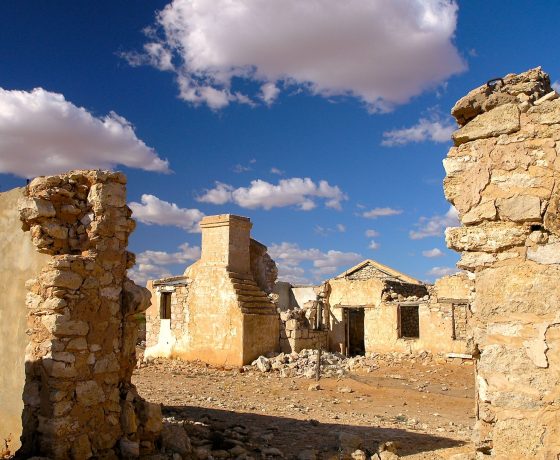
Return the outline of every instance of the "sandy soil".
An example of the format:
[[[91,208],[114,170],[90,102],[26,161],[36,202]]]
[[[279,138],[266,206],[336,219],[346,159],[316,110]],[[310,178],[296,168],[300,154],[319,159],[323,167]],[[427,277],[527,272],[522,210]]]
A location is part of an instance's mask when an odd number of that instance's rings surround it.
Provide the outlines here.
[[[309,389],[317,382],[303,378],[280,378],[277,372],[262,373],[257,370],[248,371],[217,369],[198,363],[160,360],[136,370],[133,379],[141,395],[150,401],[163,404],[164,416],[181,420],[200,421],[221,430],[241,425],[247,429],[254,443],[280,449],[287,458],[295,458],[304,451],[312,450],[321,458],[332,458],[338,448],[337,433],[342,431],[359,435],[364,440],[364,450],[374,451],[379,442],[398,441],[401,459],[446,459],[453,454],[472,450],[470,443],[470,428],[474,422],[474,384],[473,368],[470,362],[441,364],[409,362],[381,364],[377,369],[361,369],[341,379],[321,378],[319,390]]]

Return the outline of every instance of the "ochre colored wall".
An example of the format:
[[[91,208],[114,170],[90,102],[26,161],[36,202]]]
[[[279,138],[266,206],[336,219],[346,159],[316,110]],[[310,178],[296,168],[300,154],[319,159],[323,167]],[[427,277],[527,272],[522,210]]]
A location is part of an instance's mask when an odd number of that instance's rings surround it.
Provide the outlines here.
[[[22,396],[25,378],[25,350],[28,340],[25,333],[27,310],[25,302],[26,293],[25,282],[37,276],[43,266],[48,261],[48,256],[38,253],[32,244],[30,235],[22,231],[16,202],[23,196],[23,187],[0,194],[0,293],[0,383],[0,455],[6,440],[9,449],[12,453],[19,447],[22,428],[22,415],[23,405]]]

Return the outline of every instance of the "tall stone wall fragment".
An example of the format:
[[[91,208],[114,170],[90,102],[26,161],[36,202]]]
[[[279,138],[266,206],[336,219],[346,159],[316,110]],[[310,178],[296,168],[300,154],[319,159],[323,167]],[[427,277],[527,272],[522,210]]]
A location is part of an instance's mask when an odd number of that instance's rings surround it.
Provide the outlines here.
[[[479,452],[501,459],[521,458],[544,459],[560,459],[560,299],[560,225],[558,212],[560,171],[560,100],[550,86],[550,78],[539,67],[518,75],[509,75],[491,84],[473,90],[456,104],[452,112],[461,127],[453,136],[455,143],[444,162],[447,175],[444,183],[445,195],[459,212],[463,227],[448,229],[446,236],[448,246],[462,254],[459,266],[474,273],[474,294],[471,339],[476,356],[477,389],[475,438]]]
[[[154,451],[161,427],[161,412],[159,408],[142,400],[131,383],[131,376],[135,365],[136,323],[134,316],[148,307],[150,295],[146,289],[137,286],[126,277],[126,270],[134,264],[134,256],[126,250],[129,235],[135,225],[126,202],[126,179],[123,174],[104,171],[73,171],[68,174],[37,178],[28,185],[19,203],[20,227],[30,232],[25,236],[42,255],[44,262],[26,282],[26,303],[14,306],[22,311],[27,308],[27,347],[25,351],[25,384],[23,392],[23,430],[19,455],[24,458],[42,456],[54,459],[81,458],[126,458]],[[11,398],[22,398],[21,394],[12,394]],[[11,230],[23,234],[20,228]]]

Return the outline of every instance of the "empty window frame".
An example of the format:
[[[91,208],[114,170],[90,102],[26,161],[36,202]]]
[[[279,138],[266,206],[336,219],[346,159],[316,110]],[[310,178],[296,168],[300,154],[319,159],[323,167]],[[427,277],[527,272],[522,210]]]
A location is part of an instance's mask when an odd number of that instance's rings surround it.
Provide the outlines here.
[[[419,338],[419,305],[399,305],[398,309],[399,331],[399,338]]]
[[[171,297],[172,293],[170,292],[161,292],[160,295],[160,319],[171,319]]]

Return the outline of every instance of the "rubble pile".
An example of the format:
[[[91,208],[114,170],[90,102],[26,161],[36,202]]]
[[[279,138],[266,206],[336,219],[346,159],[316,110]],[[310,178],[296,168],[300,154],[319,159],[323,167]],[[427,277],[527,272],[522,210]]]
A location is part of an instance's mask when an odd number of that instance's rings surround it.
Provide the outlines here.
[[[277,371],[281,377],[297,377],[314,378],[316,374],[317,359],[318,351],[314,350],[305,349],[297,353],[292,353],[268,354],[269,357],[261,356],[252,362],[251,366],[244,366],[244,370],[251,370],[255,368],[262,372]],[[321,354],[321,377],[342,377],[350,371],[375,365],[371,360],[363,356],[359,356],[348,358],[341,354],[323,351]]]

